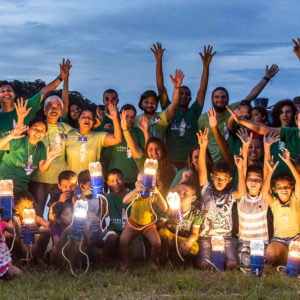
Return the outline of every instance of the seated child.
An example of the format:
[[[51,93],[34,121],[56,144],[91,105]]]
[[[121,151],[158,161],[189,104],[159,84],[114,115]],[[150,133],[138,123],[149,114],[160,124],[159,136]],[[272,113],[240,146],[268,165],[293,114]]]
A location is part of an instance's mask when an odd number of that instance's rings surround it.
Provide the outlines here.
[[[7,246],[5,242],[4,232],[6,231],[12,234],[14,233],[14,231],[13,227],[8,224],[8,223],[4,221],[0,221],[0,278],[7,279],[12,279],[16,276],[20,275],[22,272],[19,268],[13,265],[12,266],[12,262],[11,255]]]
[[[62,252],[63,247],[68,243],[69,243],[64,250],[64,254],[71,263],[72,267],[73,268],[77,267],[82,264],[86,263],[86,258],[79,252],[79,248],[81,240],[71,238],[68,236],[72,233],[72,229],[71,225],[73,216],[73,205],[65,202],[56,202],[53,206],[53,211],[52,211],[54,219],[51,223],[50,229],[52,240],[52,248],[50,252],[50,264],[58,269],[63,270],[68,268],[66,259],[63,257]],[[88,238],[84,229],[83,231],[83,240],[82,249],[85,253],[88,243]]]
[[[151,269],[156,271],[158,270],[157,261],[158,254],[160,253],[161,241],[156,228],[156,222],[151,207],[152,206],[154,210],[157,204],[162,213],[167,210],[167,204],[163,197],[156,186],[152,189],[153,195],[152,197],[142,197],[140,192],[146,188],[142,183],[143,174],[139,173],[136,184],[136,188],[130,192],[124,197],[123,202],[124,204],[128,204],[133,201],[130,215],[120,238],[120,246],[121,264],[120,269],[125,272],[129,269],[129,246],[132,240],[139,235],[145,236],[151,244],[151,248],[150,265]]]
[[[241,192],[243,195],[237,202],[239,225],[239,229],[238,252],[241,265],[245,267],[250,267],[250,240],[262,240],[267,246],[268,240],[268,225],[267,221],[268,205],[265,201],[260,190],[263,182],[263,169],[257,165],[250,165],[247,169],[246,182],[241,178],[239,178],[239,188],[243,188]]]
[[[234,191],[229,185],[232,179],[231,175],[230,168],[227,164],[222,162],[215,165],[212,171],[211,176],[213,184],[208,183],[208,176],[206,166],[206,150],[208,142],[208,137],[209,129],[205,128],[202,134],[201,129],[197,134],[200,146],[199,159],[199,182],[202,189],[201,193],[202,197],[202,206],[203,220],[199,235],[200,235],[199,244],[199,253],[197,259],[197,264],[200,269],[211,269],[211,264],[210,263],[212,255],[212,249],[211,240],[212,236],[223,236],[225,244],[225,254],[226,268],[227,270],[236,269],[238,266],[238,259],[236,249],[232,237],[232,206],[236,199],[240,199],[242,195],[239,194],[240,190]],[[244,178],[241,160],[238,164],[236,160],[239,177]]]
[[[285,265],[287,261],[289,243],[293,240],[300,240],[299,220],[300,216],[300,174],[290,160],[290,154],[288,150],[284,148],[282,151],[283,155],[279,155],[289,168],[293,175],[296,181],[295,185],[292,177],[288,174],[278,174],[273,177],[272,176],[279,162],[275,164],[271,159],[268,163],[269,171],[263,184],[262,189],[262,194],[265,200],[271,208],[274,218],[274,236],[271,238],[270,243],[266,251],[266,257],[267,263],[274,265]],[[274,197],[271,193],[271,178],[272,178],[272,189],[275,194]]]
[[[202,220],[202,215],[200,209],[197,207],[191,205],[196,199],[196,188],[191,181],[186,181],[181,183],[171,191],[173,192],[177,192],[180,198],[181,207],[183,214],[183,218],[184,220],[182,224],[179,224],[179,220],[172,218],[168,218],[168,214],[166,214],[166,218],[159,220],[159,227],[161,227],[159,233],[161,240],[162,246],[163,256],[168,258],[170,250],[174,251],[176,248],[176,239],[175,235],[176,231],[176,226],[179,225],[178,238],[179,250],[181,255],[188,255],[195,256],[198,254],[199,248],[197,241],[198,239],[199,231]]]
[[[113,249],[117,236],[115,232],[106,228],[106,222],[104,218],[108,216],[108,205],[103,198],[97,199],[99,198],[93,199],[91,189],[90,175],[89,170],[83,170],[78,175],[78,184],[80,189],[82,193],[80,197],[87,200],[88,202],[87,224],[86,225],[88,237],[90,238],[89,255],[96,259],[95,262],[97,262],[102,266],[106,266],[109,264],[111,255],[113,253]],[[95,248],[102,248],[99,252],[98,250],[96,255],[93,255]],[[104,221],[100,224],[102,219]]]
[[[66,170],[62,172],[61,172],[58,177],[58,188],[60,189],[61,193],[59,197],[58,202],[65,202],[71,205],[72,206],[74,206],[75,200],[75,193],[77,181],[77,177],[76,173],[70,170]],[[56,202],[50,202],[52,203],[48,203],[49,209],[48,217],[50,221],[54,220],[54,215],[53,217],[52,211],[53,207]]]

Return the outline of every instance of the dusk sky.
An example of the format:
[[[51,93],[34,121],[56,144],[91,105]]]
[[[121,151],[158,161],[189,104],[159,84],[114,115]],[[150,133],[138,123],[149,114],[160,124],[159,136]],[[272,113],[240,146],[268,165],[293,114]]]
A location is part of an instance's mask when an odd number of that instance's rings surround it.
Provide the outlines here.
[[[160,41],[166,49],[164,56],[164,71],[166,84],[169,94],[173,94],[169,75],[177,68],[181,68],[186,75],[183,83],[190,87],[194,99],[199,86],[202,69],[202,63],[198,52],[203,50],[204,45],[211,44],[217,53],[212,62],[205,108],[210,107],[210,95],[213,88],[220,85],[226,87],[229,91],[231,101],[242,99],[264,75],[265,65],[278,64],[280,71],[270,84],[266,87],[261,96],[270,98],[271,103],[286,98],[292,98],[300,94],[300,63],[293,53],[291,38],[300,37],[299,15],[300,7],[300,0],[251,1],[237,0],[217,1],[141,0],[79,1],[1,0],[1,15],[0,19],[1,45],[0,79],[34,80],[39,78],[48,82],[58,75],[59,69],[58,64],[64,56],[70,58],[73,66],[70,77],[70,90],[76,90],[97,104],[102,103],[102,92],[108,88],[114,88],[119,92],[120,104],[129,103],[137,104],[140,94],[147,89],[156,89],[155,78],[155,60],[150,48],[153,42]]]

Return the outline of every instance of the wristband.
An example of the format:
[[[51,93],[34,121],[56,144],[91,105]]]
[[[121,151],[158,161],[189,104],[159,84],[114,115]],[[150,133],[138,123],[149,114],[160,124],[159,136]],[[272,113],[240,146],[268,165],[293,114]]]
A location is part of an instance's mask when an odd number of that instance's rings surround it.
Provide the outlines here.
[[[268,82],[270,81],[270,78],[269,78],[265,76],[262,78]]]
[[[180,89],[180,87],[174,87],[174,89]]]
[[[124,130],[123,131],[123,132],[128,131],[128,129]]]
[[[58,80],[62,82],[63,80],[63,79],[60,74],[57,78]]]

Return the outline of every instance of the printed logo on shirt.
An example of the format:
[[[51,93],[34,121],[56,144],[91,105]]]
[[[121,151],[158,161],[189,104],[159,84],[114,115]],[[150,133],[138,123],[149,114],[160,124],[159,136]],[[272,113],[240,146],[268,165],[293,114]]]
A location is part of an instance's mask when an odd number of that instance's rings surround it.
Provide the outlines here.
[[[26,168],[27,169],[33,169],[31,170],[37,169],[37,166],[33,164],[25,164],[18,162],[16,162],[15,166],[20,167],[24,169]]]
[[[155,116],[151,121],[151,123],[152,125],[160,121],[162,119],[158,116]]]

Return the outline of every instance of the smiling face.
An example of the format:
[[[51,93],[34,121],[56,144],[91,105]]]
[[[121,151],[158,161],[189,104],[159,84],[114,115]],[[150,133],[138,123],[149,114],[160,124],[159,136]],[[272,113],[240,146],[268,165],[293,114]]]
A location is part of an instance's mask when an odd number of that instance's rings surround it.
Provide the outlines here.
[[[281,201],[285,203],[285,202],[289,201],[291,194],[292,194],[293,186],[292,186],[290,181],[284,179],[280,179],[276,181],[275,186],[273,189],[274,191],[278,196],[280,200]]]
[[[59,100],[55,99],[48,102],[47,107],[45,107],[44,111],[47,118],[48,119],[54,119],[57,121],[61,115],[62,113],[62,108],[61,103]]]
[[[44,123],[40,122],[36,122],[29,128],[28,133],[28,139],[31,144],[36,144],[43,139],[47,131],[46,126]]]
[[[74,104],[72,105],[71,105],[69,109],[70,111],[70,115],[73,120],[77,120],[79,117],[81,110],[79,106],[75,104]]]
[[[125,184],[124,177],[119,174],[111,174],[108,176],[107,183],[109,187],[113,192],[117,194],[123,191]]]
[[[248,189],[249,194],[252,196],[257,196],[259,193],[262,185],[263,179],[260,173],[250,172],[247,175],[246,181],[246,185]]]
[[[280,114],[279,118],[281,123],[281,127],[288,127],[292,125],[293,121],[293,111],[291,107],[287,105],[286,105],[284,106],[283,106],[280,112]]]
[[[59,189],[63,192],[75,192],[76,188],[76,177],[75,177],[71,179],[62,179],[60,183],[61,184],[58,184]]]
[[[9,85],[4,85],[0,87],[0,102],[13,102],[15,97],[15,94],[13,88]]]
[[[130,130],[131,129],[134,123],[135,116],[136,114],[134,110],[132,109],[129,109],[125,110],[125,116],[127,124],[127,126]]]
[[[142,108],[145,114],[154,114],[157,108],[158,104],[158,102],[156,98],[151,96],[148,97],[142,100]]]
[[[86,133],[90,132],[94,124],[94,116],[92,112],[87,110],[82,112],[78,120],[79,127],[80,131],[82,131]]]
[[[248,149],[248,159],[253,162],[258,162],[261,158],[263,154],[263,150],[262,145],[260,140],[256,139],[252,139],[252,140]]]
[[[226,106],[228,103],[228,97],[225,91],[221,90],[218,90],[214,92],[211,101],[212,99],[212,102],[213,106],[216,111],[216,112],[221,113],[225,111],[226,110]]]
[[[158,144],[153,142],[150,142],[147,148],[147,158],[155,159],[156,160],[160,160],[162,157],[162,150]]]

